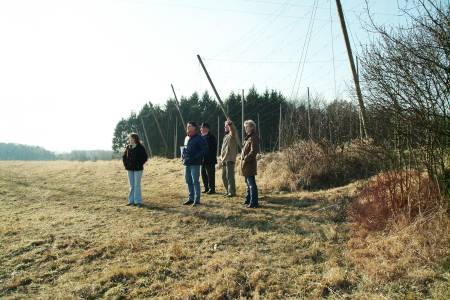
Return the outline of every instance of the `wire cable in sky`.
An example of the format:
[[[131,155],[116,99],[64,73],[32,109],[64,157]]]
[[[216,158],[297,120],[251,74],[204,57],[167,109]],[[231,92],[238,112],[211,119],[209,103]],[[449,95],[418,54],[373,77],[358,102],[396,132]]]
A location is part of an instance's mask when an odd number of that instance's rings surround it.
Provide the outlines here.
[[[300,84],[303,71],[304,67],[304,61],[306,61],[307,52],[308,50],[311,39],[312,31],[315,19],[315,15],[317,11],[318,0],[315,0],[314,5],[315,3],[315,5],[312,10],[310,21],[308,27],[307,33],[305,39],[301,53],[298,64],[298,66],[291,94],[290,99],[293,99],[296,83],[297,85],[297,78],[298,80],[298,87],[300,87]],[[297,97],[298,93],[299,88],[298,88],[296,94]]]

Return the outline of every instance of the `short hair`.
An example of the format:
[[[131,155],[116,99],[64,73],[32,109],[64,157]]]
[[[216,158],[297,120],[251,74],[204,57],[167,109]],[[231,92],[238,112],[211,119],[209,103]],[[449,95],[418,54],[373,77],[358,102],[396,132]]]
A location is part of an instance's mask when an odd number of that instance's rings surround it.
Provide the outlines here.
[[[209,123],[205,122],[204,121],[201,125],[201,127],[210,129],[210,127]]]
[[[249,126],[253,128],[254,129],[256,129],[256,123],[252,120],[246,120],[244,123],[244,127],[248,125]]]
[[[136,144],[140,144],[140,139],[138,135],[139,134],[133,132],[132,134],[131,132],[128,136],[132,138],[135,142]]]
[[[197,126],[196,122],[192,121],[188,121],[187,124],[192,126],[196,128]]]

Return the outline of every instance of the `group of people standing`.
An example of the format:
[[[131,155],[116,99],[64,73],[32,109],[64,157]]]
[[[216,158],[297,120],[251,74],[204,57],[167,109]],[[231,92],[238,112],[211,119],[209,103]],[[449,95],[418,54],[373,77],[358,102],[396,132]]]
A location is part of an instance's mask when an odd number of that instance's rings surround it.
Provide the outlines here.
[[[209,195],[216,194],[215,175],[217,160],[217,149],[218,145],[216,137],[210,131],[209,123],[201,123],[199,133],[196,122],[188,122],[186,128],[187,133],[181,155],[183,164],[185,168],[185,178],[188,188],[188,199],[182,204],[195,206],[199,205],[202,192]],[[243,204],[250,208],[258,208],[258,192],[255,177],[257,173],[257,165],[256,156],[259,151],[259,141],[256,132],[256,122],[247,119],[244,123],[246,136],[240,155],[240,165],[241,173],[245,178],[247,189],[246,196]],[[148,158],[147,154],[137,134],[133,133],[128,136],[128,144],[123,155],[123,163],[128,173],[130,188],[127,205],[134,205],[141,207],[142,198],[141,193],[141,182],[143,167]],[[222,179],[225,190],[224,197],[236,197],[235,172],[236,159],[239,153],[237,134],[232,122],[229,118],[224,125],[225,134],[220,153],[220,162],[222,166]],[[201,193],[199,175],[201,174],[204,188]]]

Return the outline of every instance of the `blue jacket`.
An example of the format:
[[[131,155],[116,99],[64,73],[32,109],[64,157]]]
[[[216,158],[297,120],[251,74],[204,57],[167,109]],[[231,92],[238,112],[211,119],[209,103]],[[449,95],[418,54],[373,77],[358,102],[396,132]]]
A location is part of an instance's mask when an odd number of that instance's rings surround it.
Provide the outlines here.
[[[196,134],[190,138],[187,145],[184,149],[182,157],[184,165],[202,165],[203,158],[208,152],[208,146],[205,140],[200,135]]]

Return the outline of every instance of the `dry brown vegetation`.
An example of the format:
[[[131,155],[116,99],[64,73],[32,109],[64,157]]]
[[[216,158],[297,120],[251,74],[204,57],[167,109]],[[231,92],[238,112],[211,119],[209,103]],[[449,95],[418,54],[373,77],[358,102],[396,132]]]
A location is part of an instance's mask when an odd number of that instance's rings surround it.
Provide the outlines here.
[[[263,177],[262,183],[265,188],[278,190],[293,191],[304,189],[311,189],[328,188],[347,184],[355,180],[369,177],[386,168],[386,164],[388,155],[386,151],[375,145],[372,140],[354,140],[349,143],[336,146],[324,140],[320,142],[310,141],[299,141],[286,148],[281,152],[265,154],[259,165],[259,169]],[[277,177],[272,175],[277,173]]]
[[[0,162],[0,297],[12,299],[27,298],[53,299],[57,298],[106,299],[153,298],[168,299],[296,299],[309,298],[396,299],[449,298],[449,284],[448,237],[448,216],[444,213],[416,219],[413,224],[389,230],[371,232],[349,222],[346,217],[347,206],[359,190],[357,183],[337,188],[312,192],[269,192],[269,182],[280,177],[275,173],[262,172],[257,179],[262,189],[261,209],[251,210],[243,208],[240,198],[226,199],[218,195],[202,197],[203,205],[194,208],[180,205],[187,195],[179,161],[156,158],[147,164],[143,180],[144,208],[126,207],[127,179],[120,162]],[[243,195],[243,180],[238,177],[238,194]]]

